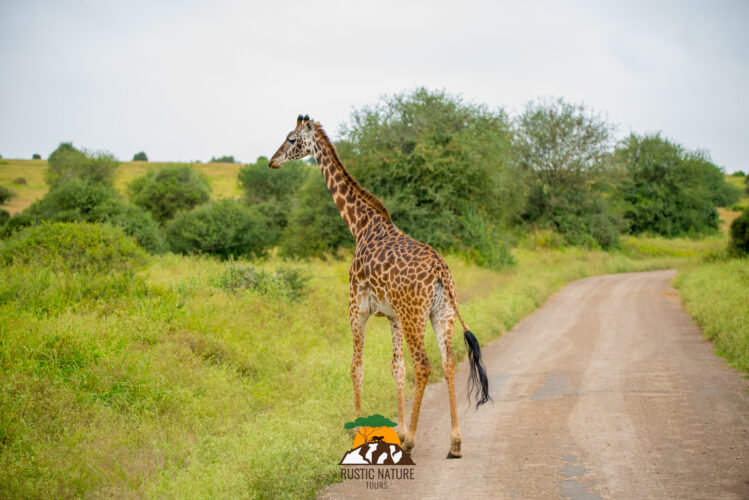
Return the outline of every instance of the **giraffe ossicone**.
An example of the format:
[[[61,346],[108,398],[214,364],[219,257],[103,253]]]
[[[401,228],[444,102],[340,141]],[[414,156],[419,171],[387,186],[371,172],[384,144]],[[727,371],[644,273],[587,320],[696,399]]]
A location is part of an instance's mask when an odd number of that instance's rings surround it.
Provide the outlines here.
[[[455,359],[452,347],[453,331],[456,317],[462,324],[470,362],[469,393],[475,392],[478,406],[489,400],[488,379],[482,362],[479,344],[459,314],[455,286],[447,264],[432,247],[409,237],[395,226],[385,205],[376,197],[367,191],[349,174],[320,123],[300,114],[295,127],[269,161],[269,168],[280,168],[284,163],[311,155],[315,157],[336,206],[356,242],[356,248],[349,272],[349,318],[353,336],[353,356],[351,367],[356,418],[361,416],[361,393],[363,381],[363,353],[366,323],[371,315],[387,317],[391,325],[393,348],[392,373],[396,383],[398,406],[398,433],[407,453],[413,448],[422,398],[431,370],[424,343],[424,334],[427,321],[431,321],[441,354],[443,369],[448,388],[451,423],[451,443],[448,458],[461,458],[461,441],[455,393]],[[409,426],[406,426],[404,389],[406,369],[403,346],[404,339],[411,353],[415,376],[414,397]]]

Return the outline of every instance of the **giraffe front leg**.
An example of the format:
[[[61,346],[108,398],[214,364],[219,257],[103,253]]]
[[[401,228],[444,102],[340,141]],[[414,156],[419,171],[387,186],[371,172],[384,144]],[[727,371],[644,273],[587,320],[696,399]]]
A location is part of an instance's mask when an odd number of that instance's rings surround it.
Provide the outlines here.
[[[366,323],[369,317],[369,313],[365,298],[362,293],[356,294],[352,288],[349,309],[350,323],[353,336],[353,355],[351,365],[351,374],[354,392],[354,400],[355,414],[356,418],[361,417],[362,413],[361,400],[361,394],[363,382],[363,354]]]
[[[392,372],[396,384],[398,407],[398,436],[402,443],[406,435],[404,390],[406,373],[406,365],[403,350],[403,336],[401,328],[397,318],[389,318],[392,334],[393,349]]]

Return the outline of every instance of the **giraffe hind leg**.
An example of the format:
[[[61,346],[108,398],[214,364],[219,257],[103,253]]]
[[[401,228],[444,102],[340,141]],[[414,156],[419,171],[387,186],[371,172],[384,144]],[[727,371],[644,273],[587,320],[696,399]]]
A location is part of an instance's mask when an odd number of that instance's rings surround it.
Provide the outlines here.
[[[449,303],[442,287],[437,287],[437,293],[442,293],[443,297],[436,297],[430,318],[441,354],[443,370],[448,389],[449,403],[451,419],[451,443],[447,458],[460,458],[462,454],[461,449],[462,439],[458,421],[458,416],[455,389],[455,358],[452,347],[452,339],[455,320],[455,312]]]
[[[370,314],[363,294],[354,294],[352,291],[349,308],[350,323],[353,337],[353,353],[351,365],[351,374],[354,392],[354,404],[356,418],[361,417],[362,413],[361,396],[363,381],[363,354],[366,323]]]
[[[410,453],[415,444],[415,437],[423,394],[431,372],[431,367],[427,355],[424,342],[424,332],[426,324],[426,317],[422,320],[416,320],[412,319],[407,324],[404,320],[403,329],[404,336],[409,348],[413,363],[415,378],[415,382],[414,395],[410,420],[410,424],[403,445],[403,449]]]
[[[403,442],[406,434],[405,413],[405,404],[404,391],[406,371],[406,365],[403,350],[403,333],[397,318],[389,317],[392,334],[393,349],[392,372],[396,384],[398,407],[398,433],[399,439]]]

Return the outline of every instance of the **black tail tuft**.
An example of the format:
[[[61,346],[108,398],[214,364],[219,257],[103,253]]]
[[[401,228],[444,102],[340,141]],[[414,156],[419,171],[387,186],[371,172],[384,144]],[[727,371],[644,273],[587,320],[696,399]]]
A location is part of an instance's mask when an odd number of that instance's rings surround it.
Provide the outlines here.
[[[475,392],[475,396],[477,400],[476,408],[492,399],[489,395],[488,382],[487,375],[481,357],[481,349],[478,341],[471,331],[466,330],[464,335],[470,366],[470,370],[468,384],[468,396],[470,401],[471,394]]]

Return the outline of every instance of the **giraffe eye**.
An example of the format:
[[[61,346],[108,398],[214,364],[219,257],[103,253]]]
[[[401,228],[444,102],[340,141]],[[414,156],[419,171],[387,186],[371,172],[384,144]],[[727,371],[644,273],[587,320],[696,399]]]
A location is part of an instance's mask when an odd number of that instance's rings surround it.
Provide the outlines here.
[[[288,142],[293,145],[294,143],[295,145],[296,139],[290,138],[289,137]]]

